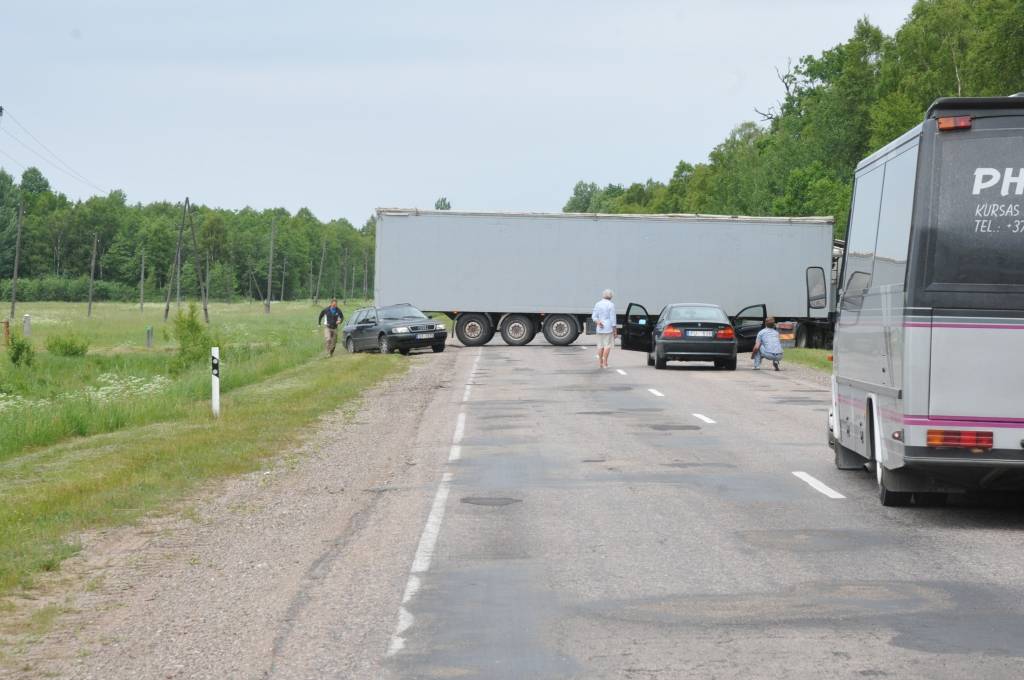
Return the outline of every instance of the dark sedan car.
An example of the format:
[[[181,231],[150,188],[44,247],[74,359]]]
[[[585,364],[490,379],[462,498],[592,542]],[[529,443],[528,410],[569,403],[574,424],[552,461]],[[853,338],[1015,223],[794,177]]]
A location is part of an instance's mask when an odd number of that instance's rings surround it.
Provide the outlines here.
[[[384,355],[396,350],[403,354],[408,354],[412,349],[429,347],[435,352],[444,352],[448,332],[442,322],[431,319],[410,304],[400,304],[385,307],[360,309],[355,312],[342,332],[342,340],[347,351],[351,353],[368,350],[377,350]]]
[[[759,330],[764,327],[766,309],[763,304],[746,308],[731,319],[720,307],[711,304],[679,303],[667,305],[658,317],[652,317],[642,305],[630,302],[622,332],[622,349],[648,352],[648,364],[658,369],[664,369],[668,361],[713,361],[716,368],[735,370],[737,365],[737,351],[749,351]]]

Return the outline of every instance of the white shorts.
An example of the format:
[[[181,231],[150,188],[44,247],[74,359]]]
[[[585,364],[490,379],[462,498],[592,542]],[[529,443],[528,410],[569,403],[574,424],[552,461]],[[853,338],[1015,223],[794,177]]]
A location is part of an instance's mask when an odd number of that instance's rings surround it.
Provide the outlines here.
[[[614,346],[614,333],[596,333],[597,345],[598,348],[610,348]]]

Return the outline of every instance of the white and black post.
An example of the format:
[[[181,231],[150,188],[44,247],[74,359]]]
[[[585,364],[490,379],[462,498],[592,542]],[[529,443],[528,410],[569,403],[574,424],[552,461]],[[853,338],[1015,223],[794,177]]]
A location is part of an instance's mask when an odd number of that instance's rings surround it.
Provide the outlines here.
[[[220,413],[220,370],[219,347],[212,347],[211,352],[212,395],[211,402],[212,412],[214,417],[219,417]]]

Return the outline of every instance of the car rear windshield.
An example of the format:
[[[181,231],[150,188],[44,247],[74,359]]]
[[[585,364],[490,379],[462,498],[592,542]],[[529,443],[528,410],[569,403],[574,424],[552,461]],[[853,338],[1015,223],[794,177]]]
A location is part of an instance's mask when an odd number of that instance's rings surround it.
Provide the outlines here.
[[[725,314],[721,309],[714,307],[682,307],[672,307],[667,310],[666,319],[669,322],[685,322],[689,321],[698,322],[712,322],[729,323],[728,319]]]
[[[1024,128],[991,131],[971,131],[939,133],[933,180],[932,216],[933,242],[928,270],[928,285],[950,290],[999,290],[1006,286],[1024,288]]]
[[[380,310],[381,316],[384,320],[423,319],[427,318],[423,313],[414,307],[410,306],[398,306],[394,307],[384,308]]]

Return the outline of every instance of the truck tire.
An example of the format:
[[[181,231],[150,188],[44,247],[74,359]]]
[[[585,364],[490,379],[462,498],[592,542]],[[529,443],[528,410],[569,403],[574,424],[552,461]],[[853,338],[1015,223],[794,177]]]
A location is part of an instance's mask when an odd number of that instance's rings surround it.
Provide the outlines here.
[[[560,346],[569,345],[577,339],[580,333],[579,327],[574,318],[568,315],[560,314],[554,314],[546,317],[544,321],[542,331],[545,338],[550,344]]]
[[[795,341],[794,343],[796,348],[804,348],[808,347],[809,341],[809,330],[805,323],[799,323],[797,327]]]
[[[526,315],[520,314],[510,314],[504,321],[501,328],[501,335],[506,344],[514,346],[520,346],[525,345],[532,341],[536,334],[536,328],[532,319]]]
[[[466,346],[477,346],[486,344],[493,337],[494,331],[487,316],[479,313],[460,314],[455,323],[455,333],[461,343]]]

